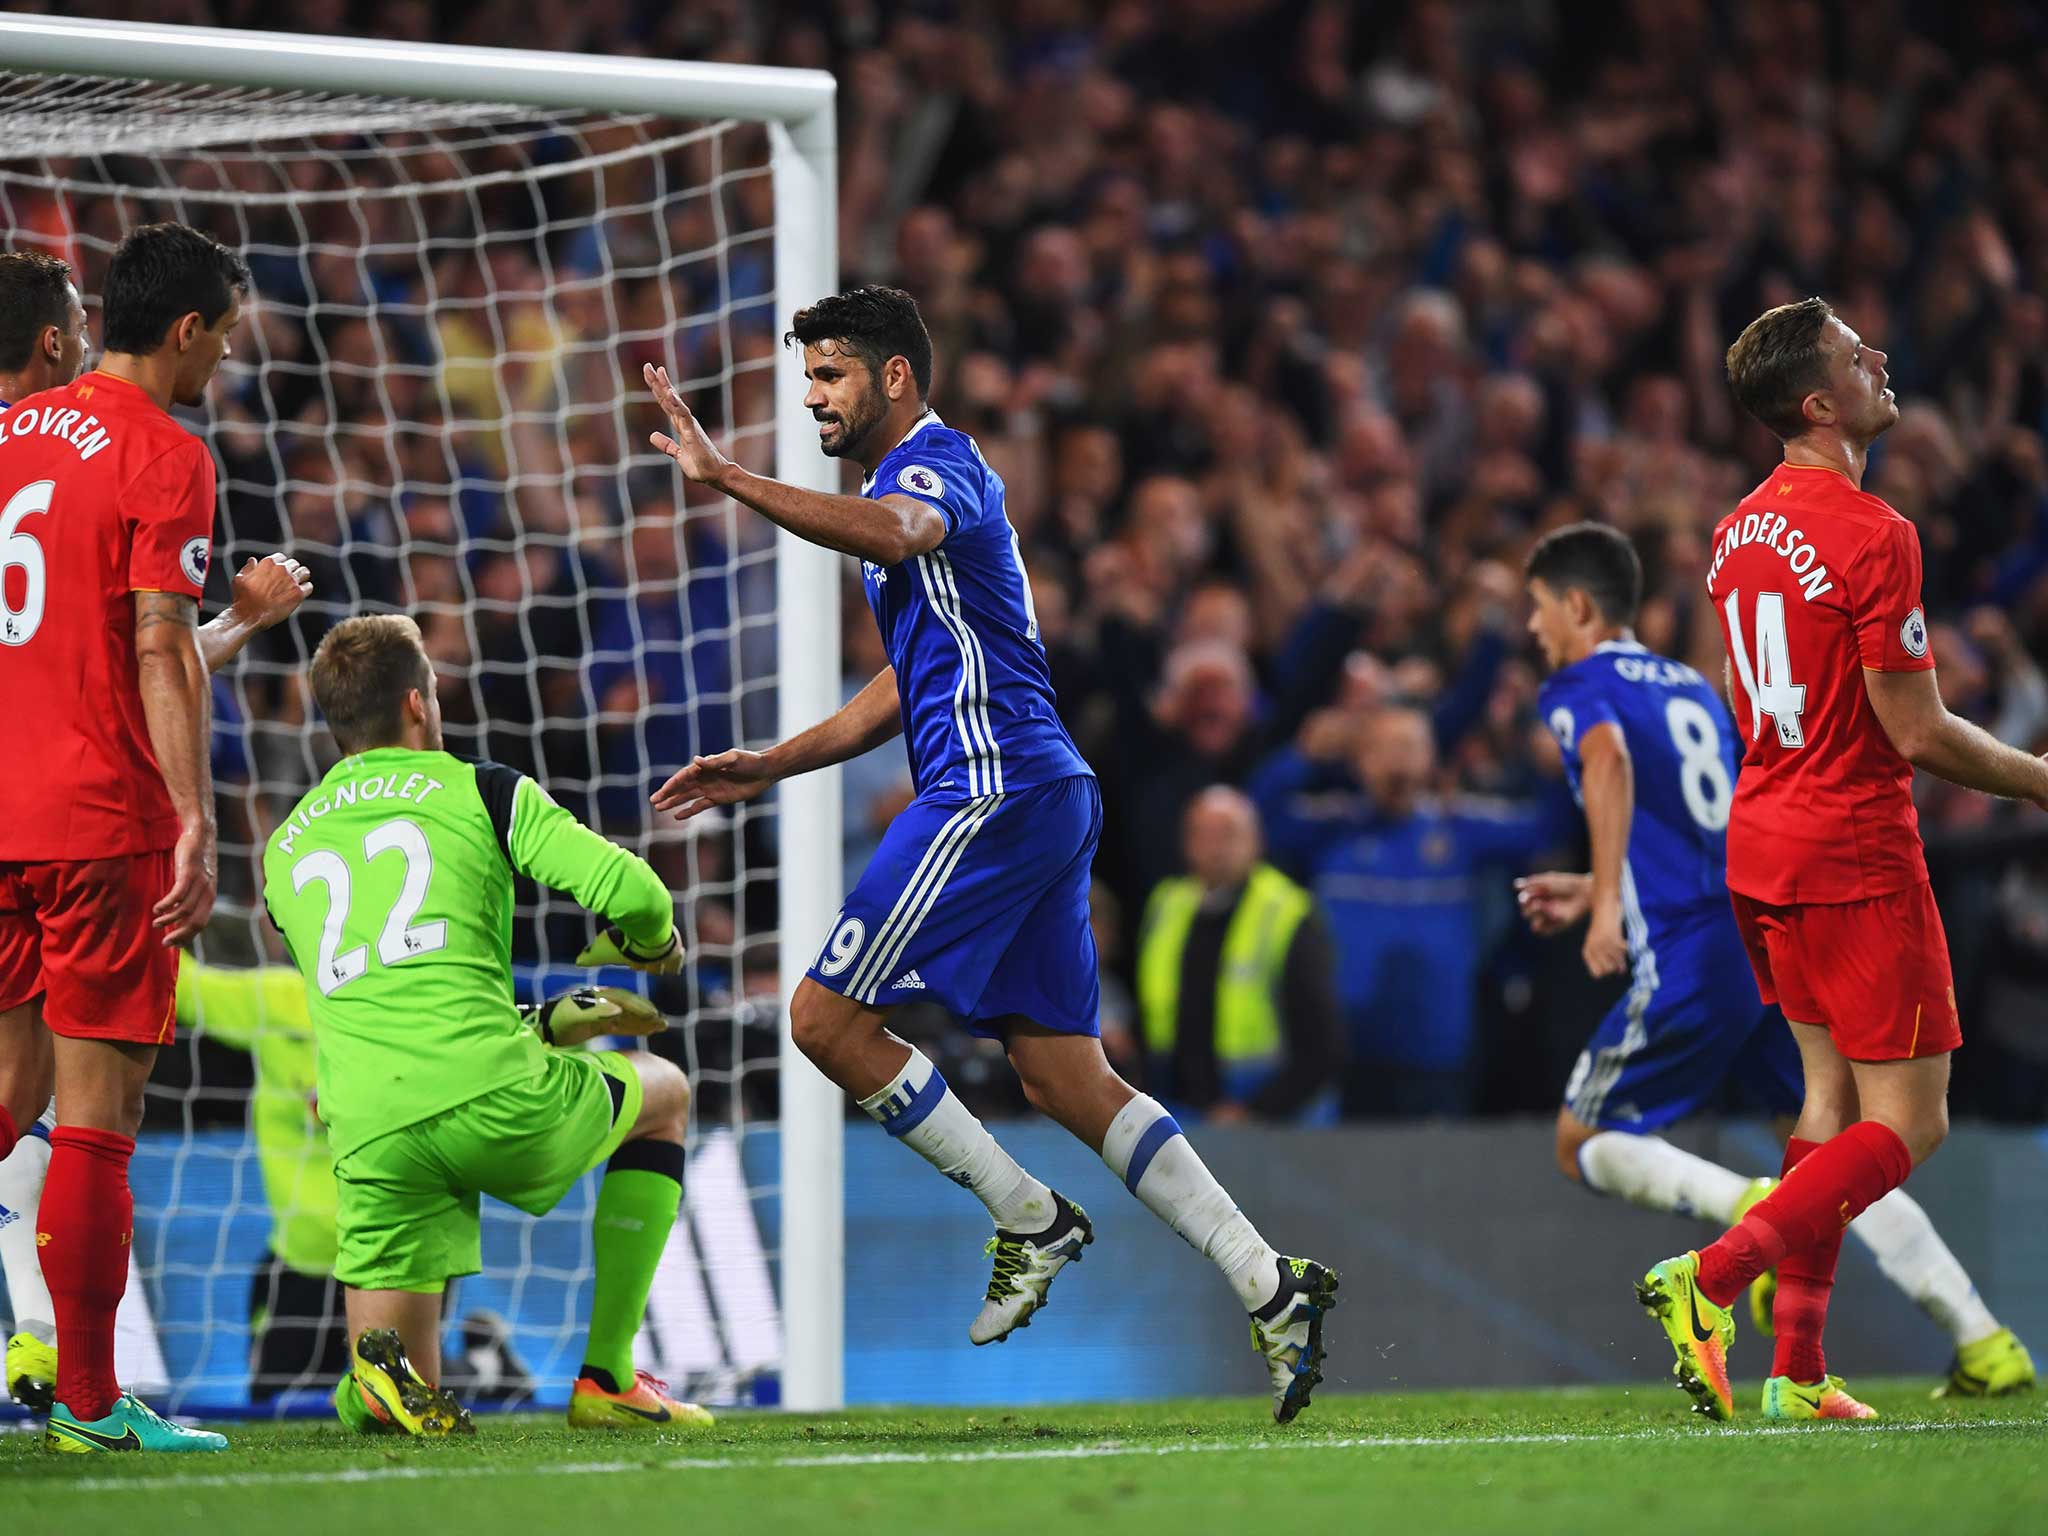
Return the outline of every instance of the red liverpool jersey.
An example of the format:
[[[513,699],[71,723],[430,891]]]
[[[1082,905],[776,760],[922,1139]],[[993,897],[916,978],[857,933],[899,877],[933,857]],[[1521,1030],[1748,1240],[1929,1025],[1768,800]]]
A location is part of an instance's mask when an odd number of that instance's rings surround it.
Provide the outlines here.
[[[208,449],[132,383],[91,371],[69,386],[31,395],[0,415],[0,722],[9,746],[0,780],[0,861],[77,861],[169,849],[177,840],[178,822],[150,745],[141,702],[134,642],[134,591],[160,591],[198,597],[209,566],[216,472]]]
[[[1908,888],[1928,878],[1911,791],[1913,769],[1888,738],[1869,701],[1863,671],[1918,671],[1935,667],[1921,598],[1921,554],[1916,530],[1890,506],[1830,469],[1786,465],[1775,471],[1715,529],[1707,587],[1720,619],[1732,674],[1736,727],[1748,737],[1727,831],[1727,880],[1731,890],[1763,902],[1811,904],[1856,901]]]

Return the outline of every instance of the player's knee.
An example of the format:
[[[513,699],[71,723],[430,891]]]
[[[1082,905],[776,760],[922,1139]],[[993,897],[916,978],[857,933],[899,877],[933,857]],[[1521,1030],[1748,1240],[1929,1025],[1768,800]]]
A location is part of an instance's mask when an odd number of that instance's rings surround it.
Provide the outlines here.
[[[1554,1155],[1559,1172],[1568,1180],[1575,1183],[1584,1183],[1584,1177],[1578,1154],[1594,1133],[1592,1128],[1565,1116],[1561,1116],[1556,1126],[1554,1142]]]
[[[1578,1159],[1578,1151],[1583,1142],[1581,1138],[1575,1137],[1560,1129],[1555,1140],[1554,1155],[1559,1172],[1569,1181],[1576,1183],[1583,1182],[1583,1175]]]
[[[1938,1148],[1946,1138],[1949,1127],[1949,1116],[1946,1100],[1935,1103],[1913,1118],[1902,1134],[1915,1167],[1926,1161]]]
[[[790,1017],[792,1038],[800,1051],[812,1062],[822,1065],[831,1055],[841,1033],[838,1009],[833,1006],[837,996],[806,980],[792,999]]]
[[[642,1108],[637,1128],[638,1135],[681,1142],[685,1137],[690,1100],[690,1087],[687,1076],[676,1063],[664,1057],[646,1055],[637,1062],[643,1088]]]

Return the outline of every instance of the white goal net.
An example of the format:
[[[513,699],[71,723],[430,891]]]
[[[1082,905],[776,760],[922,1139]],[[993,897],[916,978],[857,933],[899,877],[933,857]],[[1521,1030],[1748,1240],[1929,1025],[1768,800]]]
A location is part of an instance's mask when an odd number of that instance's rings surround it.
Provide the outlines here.
[[[776,1138],[787,845],[773,800],[680,827],[653,818],[648,793],[692,754],[773,741],[782,699],[775,530],[731,502],[684,489],[646,437],[660,423],[639,382],[643,362],[665,363],[732,455],[763,472],[776,469],[780,327],[809,294],[778,296],[772,126],[733,118],[563,109],[294,88],[288,59],[267,87],[0,72],[0,237],[68,260],[91,315],[110,253],[127,230],[162,218],[191,223],[245,254],[253,298],[205,409],[188,420],[216,452],[222,493],[206,612],[227,601],[229,576],[247,558],[285,549],[311,568],[316,591],[296,619],[261,637],[215,681],[214,766],[221,833],[221,902],[198,948],[199,1014],[160,1061],[134,1166],[140,1291],[126,1317],[125,1367],[178,1411],[305,1410],[330,1381],[320,1237],[331,1239],[332,1187],[311,1099],[302,1018],[247,976],[283,958],[261,908],[259,853],[269,830],[336,756],[311,707],[303,670],[322,633],[347,614],[402,610],[418,619],[439,672],[449,749],[529,772],[587,822],[649,858],[674,892],[693,964],[654,992],[675,1026],[657,1047],[678,1056],[696,1090],[686,1202],[651,1302],[641,1362],[713,1400],[775,1400],[785,1351],[777,1266],[781,1206]],[[483,1275],[459,1284],[449,1307],[448,1354],[481,1399],[539,1401],[565,1398],[589,1305],[591,1179],[537,1223],[486,1201]],[[512,946],[521,995],[534,999],[590,977],[569,966],[592,922],[572,901],[522,882]],[[814,660],[836,686],[836,650]]]

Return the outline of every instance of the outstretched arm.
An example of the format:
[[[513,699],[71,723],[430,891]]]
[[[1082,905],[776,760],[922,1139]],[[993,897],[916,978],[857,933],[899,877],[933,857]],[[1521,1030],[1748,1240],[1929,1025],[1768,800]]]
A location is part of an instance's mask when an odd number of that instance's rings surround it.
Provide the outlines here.
[[[1913,765],[1963,787],[2048,807],[2048,762],[2007,746],[1976,725],[1949,712],[1941,698],[1935,671],[1878,671],[1866,667],[1863,674],[1871,704],[1892,745]]]
[[[309,571],[302,564],[281,553],[274,553],[260,560],[252,556],[233,578],[231,606],[197,630],[199,647],[208,673],[218,672],[258,633],[277,624],[296,610],[313,589]]]
[[[820,723],[765,752],[735,750],[695,759],[672,776],[652,797],[653,807],[683,821],[715,806],[752,800],[777,781],[858,757],[901,732],[900,702],[894,668],[885,668],[847,704]]]
[[[670,433],[652,433],[650,443],[674,460],[688,480],[709,486],[747,506],[806,541],[881,565],[892,566],[937,547],[949,532],[946,518],[935,508],[907,495],[893,494],[877,499],[809,490],[752,473],[722,455],[671,383],[665,369],[646,364],[643,375],[670,424]]]
[[[651,956],[672,949],[675,933],[673,897],[647,862],[582,825],[575,816],[555,803],[538,782],[501,764],[478,764],[476,785],[489,813],[509,866],[542,884],[572,894],[580,904],[616,927],[637,951]]]

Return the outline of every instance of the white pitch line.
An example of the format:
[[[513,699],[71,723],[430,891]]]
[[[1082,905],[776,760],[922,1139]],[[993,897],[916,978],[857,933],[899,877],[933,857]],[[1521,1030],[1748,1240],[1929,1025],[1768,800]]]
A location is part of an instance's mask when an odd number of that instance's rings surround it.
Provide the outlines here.
[[[854,1452],[753,1458],[732,1456],[591,1462],[393,1466],[316,1471],[213,1474],[160,1479],[94,1478],[67,1483],[54,1480],[38,1485],[37,1492],[157,1492],[188,1488],[231,1488],[363,1483],[390,1480],[536,1476],[584,1476],[650,1472],[707,1472],[937,1465],[1160,1457],[1196,1454],[1249,1454],[1659,1442],[1709,1444],[1730,1439],[1806,1433],[1809,1426],[1793,1424],[1726,1429],[1695,1427],[1592,1433],[1511,1434],[1484,1436],[1390,1436],[1292,1440],[1216,1441],[1139,1445],[1107,1441],[1079,1446],[948,1452]],[[2023,1427],[2040,1422],[2029,1418],[1881,1423],[1856,1430],[1857,1434],[1937,1432]]]

